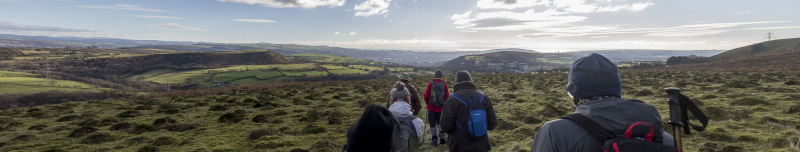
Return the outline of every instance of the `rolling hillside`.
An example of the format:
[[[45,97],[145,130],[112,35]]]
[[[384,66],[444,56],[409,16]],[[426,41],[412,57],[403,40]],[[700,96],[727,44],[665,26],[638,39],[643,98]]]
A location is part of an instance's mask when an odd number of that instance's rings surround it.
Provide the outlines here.
[[[769,41],[746,46],[727,51],[711,57],[709,58],[710,62],[695,64],[688,64],[675,66],[675,68],[696,69],[709,69],[722,70],[745,71],[763,71],[786,70],[800,70],[800,42],[800,38],[794,38],[792,39],[785,39]]]
[[[558,53],[534,53],[510,51],[505,51],[501,52],[497,52],[484,54],[462,56],[444,63],[442,67],[452,69],[464,69],[472,71],[489,72],[523,73],[533,72],[539,70],[550,70],[556,68],[562,68],[578,58],[579,56],[570,54]]]

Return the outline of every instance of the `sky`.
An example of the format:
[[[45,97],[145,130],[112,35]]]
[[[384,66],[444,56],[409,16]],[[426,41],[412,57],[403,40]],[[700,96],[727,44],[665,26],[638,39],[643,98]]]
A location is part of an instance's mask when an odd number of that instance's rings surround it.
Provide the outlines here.
[[[503,48],[519,48],[547,52],[618,49],[713,50],[728,50],[764,41],[769,32],[778,39],[800,37],[800,1],[796,0],[0,0],[0,34],[72,37],[101,37],[150,40],[234,43],[266,43],[320,45],[361,49],[429,51],[476,51]]]

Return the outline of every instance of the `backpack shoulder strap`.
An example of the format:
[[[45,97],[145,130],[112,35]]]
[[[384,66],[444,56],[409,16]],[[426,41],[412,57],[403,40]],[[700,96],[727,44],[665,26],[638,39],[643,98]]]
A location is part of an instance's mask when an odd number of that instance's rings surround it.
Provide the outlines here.
[[[453,97],[464,104],[465,105],[467,105],[466,101],[465,103],[464,100],[460,99],[457,95],[457,94],[454,93],[449,96],[452,97]]]
[[[616,135],[604,129],[598,124],[590,119],[582,115],[577,113],[574,113],[561,118],[564,119],[569,120],[574,122],[589,133],[598,140],[602,142],[608,139],[614,138],[617,136]]]

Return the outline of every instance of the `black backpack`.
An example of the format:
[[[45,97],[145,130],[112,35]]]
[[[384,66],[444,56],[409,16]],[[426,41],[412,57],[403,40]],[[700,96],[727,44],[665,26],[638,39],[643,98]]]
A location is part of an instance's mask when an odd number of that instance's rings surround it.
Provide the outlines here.
[[[561,118],[563,119],[570,120],[574,122],[590,133],[590,134],[603,143],[600,151],[607,152],[679,152],[676,148],[659,143],[653,142],[654,140],[655,134],[660,134],[660,132],[655,132],[650,124],[643,122],[638,122],[634,123],[628,127],[623,137],[620,137],[611,132],[604,129],[598,124],[590,119],[580,114],[575,113]]]
[[[434,107],[442,107],[444,102],[444,94],[445,96],[444,83],[442,82],[435,82],[435,81],[431,83],[432,87],[431,88],[429,103]]]

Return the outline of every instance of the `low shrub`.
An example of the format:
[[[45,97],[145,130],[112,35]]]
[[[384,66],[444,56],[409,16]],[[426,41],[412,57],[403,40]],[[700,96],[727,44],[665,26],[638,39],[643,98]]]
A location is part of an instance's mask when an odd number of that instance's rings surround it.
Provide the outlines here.
[[[170,124],[172,125],[167,125],[163,127],[165,129],[169,131],[178,132],[188,131],[191,130],[198,128],[200,126],[193,124]]]
[[[177,121],[173,119],[170,118],[170,117],[166,117],[164,118],[156,119],[152,124],[152,125],[157,126],[169,125],[170,124],[177,123]]]
[[[271,128],[263,128],[265,129],[261,129],[253,131],[249,134],[248,138],[252,140],[255,140],[260,138],[261,137],[271,135],[275,135],[279,134],[278,131],[275,130]]]
[[[133,118],[141,115],[142,114],[138,111],[126,111],[116,115],[116,117],[121,118]]]
[[[118,130],[122,130],[130,128],[134,126],[136,124],[125,122],[121,122],[123,123],[119,123],[112,125],[109,129],[109,130],[114,131]]]
[[[116,139],[115,137],[107,133],[96,133],[88,136],[82,140],[81,139],[80,143],[85,144],[96,144],[108,142],[113,141]]]
[[[170,145],[176,142],[175,140],[176,140],[175,138],[166,136],[161,136],[163,137],[158,137],[152,144],[152,145],[157,146]]]
[[[144,124],[136,124],[131,131],[131,133],[136,134],[147,132],[152,132],[160,130],[158,127],[152,125]]]
[[[90,127],[83,127],[73,130],[74,131],[67,136],[69,137],[80,137],[90,133],[92,133],[99,130],[98,128]]]
[[[28,130],[43,130],[48,127],[46,126],[48,125],[35,125],[30,127],[29,126]]]
[[[245,119],[243,115],[243,114],[232,113],[228,113],[219,117],[218,122],[223,123],[237,123]]]
[[[64,116],[56,120],[56,122],[59,122],[72,121],[80,118],[80,116],[74,115],[66,115],[68,116]]]

